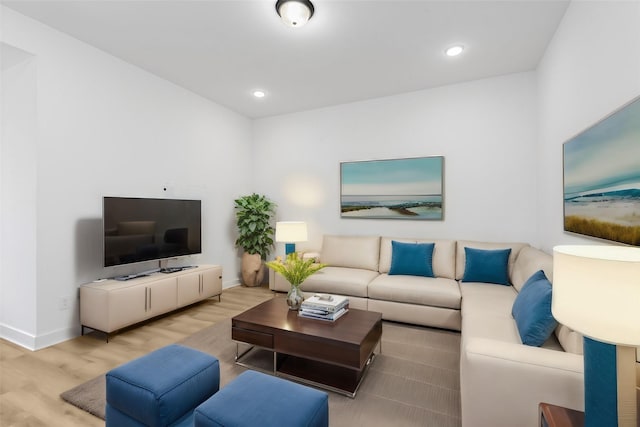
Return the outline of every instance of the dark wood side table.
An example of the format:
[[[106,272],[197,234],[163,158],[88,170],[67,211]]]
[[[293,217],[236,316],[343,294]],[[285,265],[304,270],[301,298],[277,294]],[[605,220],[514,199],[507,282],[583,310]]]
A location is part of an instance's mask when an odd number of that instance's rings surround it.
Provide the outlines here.
[[[584,413],[580,411],[575,410],[546,403],[539,403],[540,417],[540,427],[584,427]]]

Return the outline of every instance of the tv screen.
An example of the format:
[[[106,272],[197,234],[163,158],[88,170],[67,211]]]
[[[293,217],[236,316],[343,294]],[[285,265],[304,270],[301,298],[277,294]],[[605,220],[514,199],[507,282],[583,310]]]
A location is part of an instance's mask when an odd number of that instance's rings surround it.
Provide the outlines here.
[[[201,200],[195,200],[108,197],[103,197],[104,267],[113,266],[201,253]]]

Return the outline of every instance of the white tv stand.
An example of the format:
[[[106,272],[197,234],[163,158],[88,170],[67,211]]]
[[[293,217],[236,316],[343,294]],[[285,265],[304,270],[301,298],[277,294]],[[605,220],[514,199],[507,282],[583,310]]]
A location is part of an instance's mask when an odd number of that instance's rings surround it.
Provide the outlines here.
[[[222,267],[217,265],[203,265],[171,273],[154,272],[148,275],[127,280],[110,280],[85,284],[80,287],[80,317],[82,333],[88,328],[106,333],[108,338],[112,332],[211,297],[218,296],[220,301],[222,290]]]

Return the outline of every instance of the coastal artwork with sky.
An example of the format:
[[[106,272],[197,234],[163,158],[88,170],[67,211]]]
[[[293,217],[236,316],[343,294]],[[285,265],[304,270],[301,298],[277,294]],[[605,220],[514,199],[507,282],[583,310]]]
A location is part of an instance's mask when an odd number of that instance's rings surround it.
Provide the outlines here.
[[[640,97],[568,141],[564,145],[564,229],[567,231],[637,246],[640,246]]]
[[[341,217],[347,218],[437,220],[443,220],[443,156],[365,161],[341,163]]]

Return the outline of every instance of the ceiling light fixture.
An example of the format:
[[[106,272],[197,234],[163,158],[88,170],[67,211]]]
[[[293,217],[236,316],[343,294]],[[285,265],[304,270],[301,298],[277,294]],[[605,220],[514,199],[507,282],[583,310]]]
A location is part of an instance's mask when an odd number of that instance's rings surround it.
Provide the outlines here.
[[[446,49],[445,52],[446,55],[452,57],[460,55],[463,51],[464,50],[464,46],[460,45],[456,45]]]
[[[309,0],[278,0],[275,5],[276,11],[283,21],[286,24],[293,27],[300,27],[306,24],[306,22],[314,15],[314,6]]]
[[[265,97],[266,93],[264,91],[260,90],[256,90],[253,92],[253,96],[257,98],[261,98]]]

